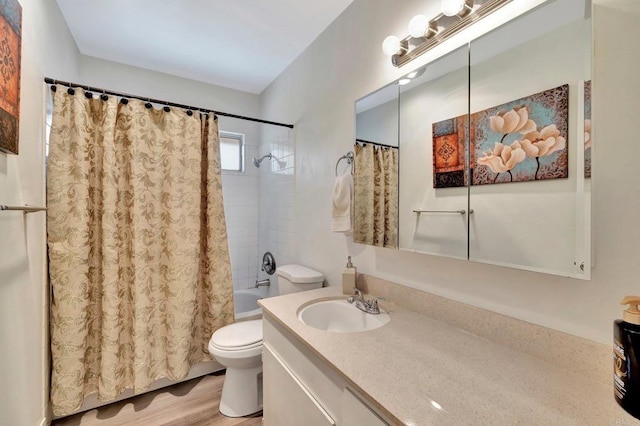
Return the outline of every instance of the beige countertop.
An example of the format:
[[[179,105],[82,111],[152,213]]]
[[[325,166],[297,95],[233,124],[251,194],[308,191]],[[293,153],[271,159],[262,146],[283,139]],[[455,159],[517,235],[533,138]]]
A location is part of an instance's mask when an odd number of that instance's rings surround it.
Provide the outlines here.
[[[391,321],[383,327],[370,331],[354,333],[339,333],[322,331],[306,325],[296,318],[298,309],[312,300],[342,297],[339,287],[328,287],[320,289],[260,300],[264,315],[270,315],[298,338],[313,352],[323,359],[392,420],[407,425],[517,424],[538,425],[640,425],[638,421],[624,412],[615,402],[612,387],[589,379],[534,357],[499,344],[389,302],[380,302],[381,307],[391,315]]]

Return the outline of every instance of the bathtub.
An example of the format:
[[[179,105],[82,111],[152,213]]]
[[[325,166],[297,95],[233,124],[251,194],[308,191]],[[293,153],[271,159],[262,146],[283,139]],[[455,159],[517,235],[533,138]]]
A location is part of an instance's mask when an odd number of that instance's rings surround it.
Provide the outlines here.
[[[244,289],[234,290],[234,312],[236,321],[240,321],[259,318],[262,314],[262,309],[258,306],[257,301],[262,298],[266,297],[262,289]]]

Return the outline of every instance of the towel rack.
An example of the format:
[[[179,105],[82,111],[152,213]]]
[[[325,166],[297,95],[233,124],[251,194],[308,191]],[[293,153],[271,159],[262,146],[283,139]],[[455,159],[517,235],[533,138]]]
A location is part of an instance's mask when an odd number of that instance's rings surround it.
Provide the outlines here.
[[[413,210],[413,212],[419,215],[419,214],[424,213],[450,213],[464,215],[466,214],[466,210],[462,209],[463,210]],[[473,209],[471,209],[469,214],[473,214]]]
[[[352,172],[353,170],[354,154],[351,150],[349,152],[338,159],[335,168],[335,172],[336,178],[338,175],[338,166],[340,162],[344,159],[346,159],[348,164],[351,165]]]
[[[16,206],[0,205],[0,211],[21,211],[25,213],[29,213],[41,211],[45,211],[48,209],[45,207],[39,207],[24,205],[26,206]]]

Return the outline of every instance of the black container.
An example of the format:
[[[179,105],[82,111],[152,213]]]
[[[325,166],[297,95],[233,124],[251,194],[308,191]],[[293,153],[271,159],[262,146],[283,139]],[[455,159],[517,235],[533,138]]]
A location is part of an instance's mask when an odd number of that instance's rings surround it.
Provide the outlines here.
[[[634,417],[640,419],[640,325],[621,320],[614,321],[613,364],[614,373],[613,377],[614,381],[614,395],[618,404]],[[625,319],[627,319],[626,311],[625,313]]]

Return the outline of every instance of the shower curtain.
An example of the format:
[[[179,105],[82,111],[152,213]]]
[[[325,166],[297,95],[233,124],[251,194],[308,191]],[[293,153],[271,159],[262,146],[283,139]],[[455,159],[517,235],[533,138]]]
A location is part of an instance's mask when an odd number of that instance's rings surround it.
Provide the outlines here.
[[[158,378],[182,379],[194,363],[211,360],[206,348],[213,331],[233,321],[232,281],[223,208],[217,122],[213,116],[188,115],[184,110],[146,108],[144,101],[95,98],[81,89],[69,90],[59,88],[53,94],[54,107],[49,150],[47,180],[48,213],[47,220],[50,278],[52,289],[51,340],[52,368],[51,402],[54,414],[60,416],[78,410],[85,396],[96,392],[103,402],[113,399],[129,387],[139,394]]]
[[[398,149],[393,147],[383,147],[368,143],[364,145],[356,144],[354,148],[355,152],[354,195],[354,217],[353,238],[354,242],[382,247],[397,248],[398,244]]]

